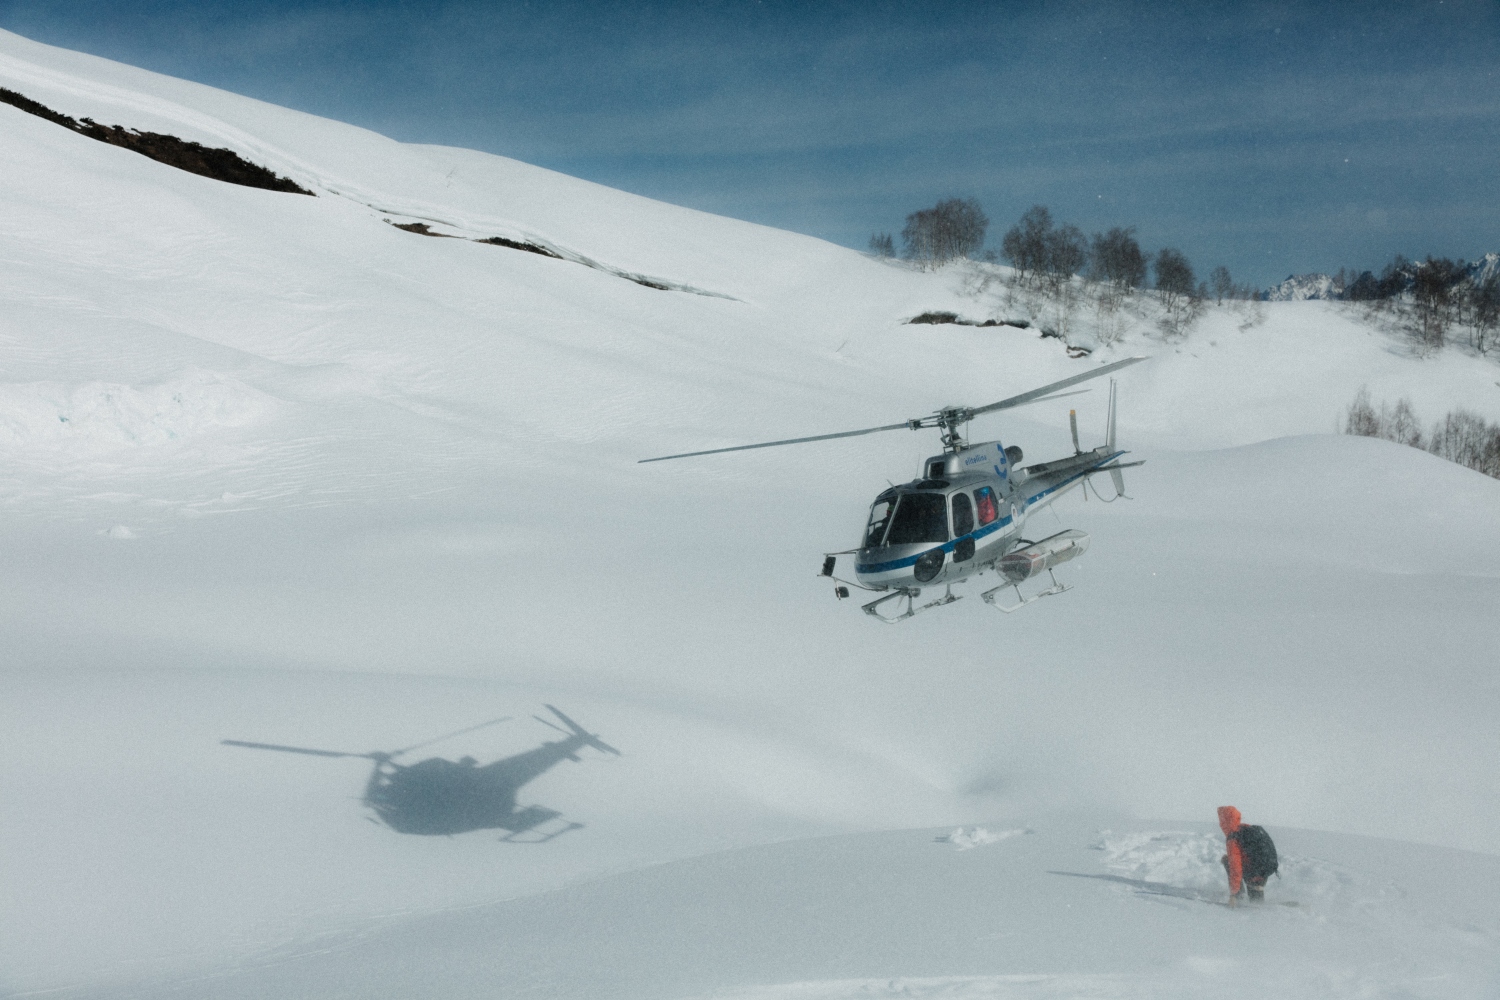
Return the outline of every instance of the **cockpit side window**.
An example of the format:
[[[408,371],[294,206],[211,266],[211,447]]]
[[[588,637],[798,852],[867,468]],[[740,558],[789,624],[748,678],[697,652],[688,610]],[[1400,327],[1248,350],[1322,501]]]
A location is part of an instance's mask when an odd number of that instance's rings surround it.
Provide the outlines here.
[[[863,547],[870,548],[879,546],[883,538],[892,513],[896,506],[896,496],[881,496],[872,506]]]
[[[984,526],[992,523],[998,518],[998,504],[992,488],[987,486],[975,490],[975,496],[979,525]]]
[[[966,535],[974,530],[974,519],[973,510],[969,496],[965,493],[960,492],[952,495],[952,523],[955,537]]]
[[[946,542],[948,538],[946,496],[938,493],[908,493],[901,496],[886,538],[886,545]]]

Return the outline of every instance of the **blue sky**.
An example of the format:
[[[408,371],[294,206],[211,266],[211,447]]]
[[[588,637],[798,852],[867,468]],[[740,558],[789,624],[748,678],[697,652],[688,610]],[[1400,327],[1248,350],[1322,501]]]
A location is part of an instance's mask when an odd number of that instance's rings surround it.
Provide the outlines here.
[[[899,232],[906,214],[948,196],[977,197],[991,218],[990,245],[1033,203],[1088,231],[1135,225],[1144,247],[1180,247],[1203,276],[1217,264],[1262,287],[1293,272],[1379,266],[1394,254],[1474,257],[1500,247],[1500,3],[1424,1],[1355,4],[810,3],[326,2],[123,0],[107,4],[0,0],[0,28],[371,128],[398,139],[481,148],[656,198],[809,234],[863,249],[873,231]]]

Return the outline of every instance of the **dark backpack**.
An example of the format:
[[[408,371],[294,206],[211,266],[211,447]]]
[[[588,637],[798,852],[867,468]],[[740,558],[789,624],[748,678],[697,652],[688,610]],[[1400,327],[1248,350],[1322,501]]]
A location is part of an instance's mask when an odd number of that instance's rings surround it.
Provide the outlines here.
[[[1242,825],[1235,834],[1241,848],[1243,874],[1245,878],[1267,878],[1278,871],[1278,857],[1274,843],[1264,828],[1258,825]]]

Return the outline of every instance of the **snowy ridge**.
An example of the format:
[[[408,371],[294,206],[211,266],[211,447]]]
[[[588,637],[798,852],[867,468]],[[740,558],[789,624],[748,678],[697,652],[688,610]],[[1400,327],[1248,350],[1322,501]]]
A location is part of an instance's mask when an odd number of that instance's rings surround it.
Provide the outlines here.
[[[1266,294],[1266,300],[1278,302],[1329,299],[1341,298],[1341,291],[1336,289],[1333,278],[1328,275],[1320,273],[1309,274],[1289,276],[1286,280],[1268,290]]]
[[[1500,690],[1492,681],[1500,582],[1500,484],[1418,450],[1333,434],[1355,392],[1500,420],[1497,362],[1452,349],[1422,358],[1339,302],[1299,301],[1211,305],[1185,334],[1161,334],[1147,293],[1106,317],[1081,302],[1070,330],[1097,348],[1085,358],[1034,328],[905,324],[921,312],[1018,317],[1006,270],[977,264],[924,272],[810,239],[662,204],[475,151],[401,145],[371,133],[0,33],[0,83],[67,113],[228,146],[321,192],[304,198],[212,182],[0,106],[0,566],[0,721],[10,756],[0,775],[0,995],[258,997],[1164,996],[1491,997],[1500,965],[1493,840]],[[893,630],[875,625],[816,575],[823,554],[855,544],[873,497],[937,450],[936,438],[909,432],[640,467],[652,455],[866,427],[1003,398],[1135,353],[1151,357],[1119,379],[1119,442],[1147,464],[1127,472],[1127,503],[1073,493],[1037,526],[1087,530],[1091,550],[1059,573],[1074,589],[1008,617],[966,598]],[[494,762],[558,738],[532,716],[555,704],[624,753],[559,762],[516,795],[579,826],[544,844],[502,843],[494,833],[407,837],[371,821],[359,802],[372,762],[224,747],[224,738],[367,754],[507,715],[513,720],[420,751]],[[1277,904],[1253,912],[1220,906],[1213,807],[1232,802],[1273,833],[1286,861]],[[1022,445],[1029,463],[1072,453],[1067,410],[1076,409],[1084,448],[1103,438],[1106,391],[974,421],[972,436]],[[580,255],[613,271],[472,241],[494,235]],[[400,232],[384,219],[424,221],[464,240]],[[672,295],[637,278],[713,293]]]
[[[1337,300],[1343,297],[1343,290],[1330,275],[1319,273],[1293,275],[1264,292],[1264,298],[1269,301]],[[1476,284],[1483,284],[1500,272],[1500,255],[1491,251],[1478,260],[1466,262],[1463,269],[1464,277]],[[1405,287],[1410,287],[1415,262],[1401,272]]]
[[[1485,254],[1481,259],[1469,262],[1466,268],[1467,277],[1477,285],[1483,284],[1500,274],[1500,253],[1489,252]]]

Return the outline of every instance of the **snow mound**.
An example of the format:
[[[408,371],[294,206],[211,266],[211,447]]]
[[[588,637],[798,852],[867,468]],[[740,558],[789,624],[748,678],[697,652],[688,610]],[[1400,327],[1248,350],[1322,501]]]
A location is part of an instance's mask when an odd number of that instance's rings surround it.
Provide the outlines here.
[[[992,832],[981,826],[975,826],[971,832],[962,827],[958,827],[950,834],[936,838],[940,842],[949,843],[961,851],[998,842],[1032,832],[1025,829],[1013,829],[996,832]]]
[[[1092,846],[1106,854],[1102,865],[1111,873],[1143,882],[1163,884],[1195,890],[1206,896],[1226,891],[1226,876],[1220,859],[1224,853],[1224,839],[1217,834],[1200,832],[1136,832],[1115,836],[1106,831]],[[1376,905],[1384,898],[1401,893],[1398,889],[1359,877],[1345,867],[1322,859],[1280,852],[1279,871],[1267,887],[1270,895],[1303,903],[1338,901],[1358,908]]]
[[[1199,832],[1135,832],[1115,836],[1106,831],[1092,847],[1105,852],[1104,867],[1112,873],[1138,880],[1161,883],[1207,891],[1223,888],[1225,877],[1220,861],[1224,847],[1222,838]]]
[[[158,447],[188,440],[222,429],[250,426],[269,417],[276,407],[273,398],[245,384],[210,371],[193,370],[175,378],[141,386],[95,381],[74,385],[52,382],[13,383],[0,385],[0,448],[15,452],[37,451],[89,454],[139,447]]]

